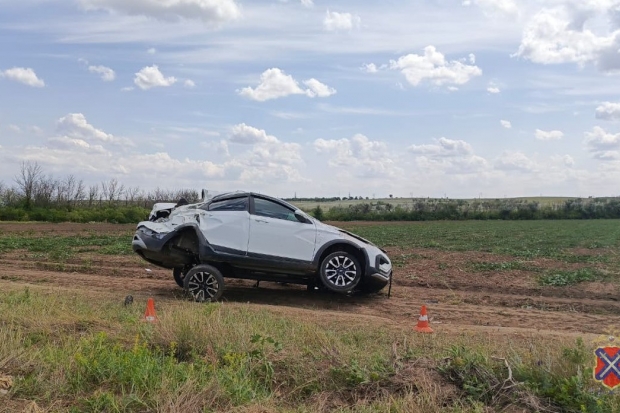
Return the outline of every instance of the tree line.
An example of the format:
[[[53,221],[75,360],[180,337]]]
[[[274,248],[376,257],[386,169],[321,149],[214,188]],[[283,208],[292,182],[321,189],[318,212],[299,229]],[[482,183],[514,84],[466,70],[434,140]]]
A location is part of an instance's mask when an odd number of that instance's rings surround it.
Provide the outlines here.
[[[115,178],[88,185],[71,174],[61,178],[46,174],[38,162],[23,162],[11,186],[0,181],[0,220],[25,221],[29,220],[58,222],[63,221],[83,222],[100,221],[127,223],[143,220],[156,202],[175,202],[184,197],[189,203],[196,202],[200,199],[200,195],[196,190],[188,189],[171,190],[158,188],[151,191],[146,191],[138,187],[125,186]]]
[[[321,220],[346,221],[362,220],[377,221],[417,221],[440,220],[527,220],[550,219],[605,219],[620,218],[620,198],[616,197],[608,198],[577,198],[546,205],[539,202],[517,199],[461,200],[443,199],[412,199],[408,202],[402,203],[396,205],[382,201],[366,203],[361,203],[345,206],[334,206],[325,211],[319,204],[311,211],[312,215]]]
[[[196,190],[190,189],[171,190],[158,188],[149,192],[137,187],[128,187],[114,178],[89,185],[72,175],[59,178],[44,173],[43,169],[37,162],[22,162],[11,186],[0,181],[0,220],[23,221],[50,221],[135,223],[146,218],[155,202],[175,202],[184,197],[189,203],[199,202],[200,195]],[[620,197],[605,198],[571,199],[558,203],[548,204],[520,199],[484,199],[464,200],[419,198],[399,199],[397,203],[350,197],[294,198],[289,201],[317,201],[317,206],[309,212],[320,220],[345,221],[359,220],[388,221],[465,220],[508,220],[620,218]],[[356,198],[361,202],[345,206],[340,205],[325,209],[320,204]]]

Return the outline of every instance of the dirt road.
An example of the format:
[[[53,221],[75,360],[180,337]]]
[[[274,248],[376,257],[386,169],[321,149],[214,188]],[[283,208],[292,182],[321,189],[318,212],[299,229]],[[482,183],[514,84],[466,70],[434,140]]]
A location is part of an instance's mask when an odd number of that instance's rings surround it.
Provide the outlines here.
[[[516,331],[568,335],[579,333],[603,334],[610,326],[620,326],[620,290],[617,284],[596,282],[579,284],[571,287],[540,287],[531,273],[523,270],[474,272],[466,265],[475,259],[498,263],[506,257],[476,252],[447,252],[430,249],[407,249],[393,248],[387,251],[391,257],[412,257],[402,261],[395,267],[391,298],[387,298],[387,290],[377,295],[366,296],[360,295],[350,296],[306,291],[306,287],[263,282],[258,289],[253,287],[254,281],[229,280],[222,300],[232,302],[247,302],[278,307],[280,311],[296,308],[314,311],[317,316],[346,319],[350,313],[379,319],[386,323],[408,327],[415,325],[421,304],[427,304],[432,325],[436,331],[475,330],[507,332]],[[89,266],[84,266],[84,256],[59,263],[52,261],[34,259],[26,251],[14,250],[0,255],[0,288],[12,288],[31,285],[74,290],[88,294],[117,295],[120,303],[126,295],[157,297],[160,301],[185,299],[181,290],[173,281],[170,271],[156,268],[134,256],[115,256],[92,253],[88,256]],[[133,226],[94,224],[47,224],[25,227],[26,224],[0,224],[2,233],[21,232],[67,235],[89,232],[122,234],[132,230]],[[537,266],[563,265],[569,268],[574,264],[562,264],[549,260],[542,259],[536,262]]]

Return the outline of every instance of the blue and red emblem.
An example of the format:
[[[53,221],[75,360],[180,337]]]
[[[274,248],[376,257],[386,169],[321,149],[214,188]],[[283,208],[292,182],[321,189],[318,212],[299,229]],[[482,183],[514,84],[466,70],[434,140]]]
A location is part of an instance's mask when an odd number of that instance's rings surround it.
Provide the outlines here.
[[[596,360],[596,365],[593,374],[595,380],[600,382],[601,384],[610,389],[614,389],[620,385],[620,347],[600,347],[595,350]]]

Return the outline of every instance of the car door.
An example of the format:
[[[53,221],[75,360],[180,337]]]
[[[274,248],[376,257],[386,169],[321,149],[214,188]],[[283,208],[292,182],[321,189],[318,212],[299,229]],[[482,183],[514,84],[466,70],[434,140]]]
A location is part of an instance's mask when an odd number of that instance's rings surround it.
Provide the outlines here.
[[[294,214],[294,210],[282,204],[269,199],[256,196],[251,196],[250,233],[248,247],[248,255],[268,259],[283,259],[304,261],[308,262],[312,260],[315,248],[316,234],[316,228],[314,222],[300,222]]]
[[[205,209],[200,215],[200,229],[211,246],[217,251],[246,256],[249,234],[249,197],[246,195],[213,201],[202,209]]]

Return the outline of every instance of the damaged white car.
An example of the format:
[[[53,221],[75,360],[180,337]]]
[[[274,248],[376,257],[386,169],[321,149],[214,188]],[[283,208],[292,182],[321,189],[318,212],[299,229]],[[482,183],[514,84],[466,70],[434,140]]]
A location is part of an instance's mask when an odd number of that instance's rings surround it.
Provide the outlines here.
[[[311,289],[322,288],[337,292],[347,293],[357,290],[376,293],[388,284],[392,275],[391,263],[385,252],[367,240],[336,227],[324,224],[285,201],[260,194],[248,192],[234,192],[210,196],[203,190],[203,200],[195,204],[179,203],[155,204],[148,221],[139,222],[132,243],[132,249],[151,264],[172,269],[175,281],[198,301],[214,301],[220,298],[224,289],[224,277],[303,284]]]

